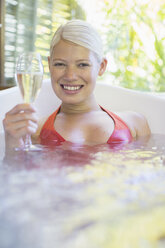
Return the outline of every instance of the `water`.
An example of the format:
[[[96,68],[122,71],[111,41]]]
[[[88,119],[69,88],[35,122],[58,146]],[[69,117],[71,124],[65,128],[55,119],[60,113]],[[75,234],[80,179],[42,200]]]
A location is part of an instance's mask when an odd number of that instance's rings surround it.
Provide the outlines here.
[[[104,145],[92,147],[84,147],[67,143],[56,147],[45,147],[43,151],[33,152],[17,152],[13,153],[11,158],[1,163],[0,168],[0,248],[109,248],[165,248],[165,242],[165,141],[165,137],[160,135],[154,135],[149,138],[143,138],[129,144]]]

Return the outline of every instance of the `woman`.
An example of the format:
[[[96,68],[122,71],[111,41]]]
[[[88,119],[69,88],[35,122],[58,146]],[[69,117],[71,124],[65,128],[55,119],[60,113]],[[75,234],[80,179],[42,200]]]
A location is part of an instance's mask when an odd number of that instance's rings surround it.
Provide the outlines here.
[[[103,57],[102,44],[101,40],[98,34],[91,25],[84,21],[78,20],[73,20],[68,22],[57,30],[52,40],[50,50],[50,56],[48,60],[51,78],[52,87],[56,95],[61,99],[62,103],[58,110],[53,113],[43,125],[38,123],[34,107],[28,104],[19,104],[6,114],[4,121],[4,127],[6,135],[6,143],[7,147],[15,147],[24,145],[24,138],[26,134],[35,134],[39,135],[42,144],[55,143],[66,141],[88,145],[93,145],[105,143],[129,141],[136,137],[144,135],[149,135],[150,131],[147,122],[144,117],[137,113],[129,112],[118,113],[118,115],[106,110],[97,103],[93,93],[98,75],[102,76],[106,69],[107,61],[105,57]]]

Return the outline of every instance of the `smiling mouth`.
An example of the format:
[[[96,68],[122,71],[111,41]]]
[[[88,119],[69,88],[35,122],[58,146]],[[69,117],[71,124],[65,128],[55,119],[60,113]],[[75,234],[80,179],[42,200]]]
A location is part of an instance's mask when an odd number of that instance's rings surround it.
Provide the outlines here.
[[[75,86],[71,85],[73,86],[69,85],[65,85],[61,84],[61,86],[64,90],[73,91],[77,91],[83,87],[83,85],[77,85]]]

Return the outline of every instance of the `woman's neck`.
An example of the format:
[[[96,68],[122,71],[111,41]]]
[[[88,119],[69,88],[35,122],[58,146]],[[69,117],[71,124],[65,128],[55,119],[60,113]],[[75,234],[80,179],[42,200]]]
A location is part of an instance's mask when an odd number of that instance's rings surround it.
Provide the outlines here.
[[[99,111],[100,109],[100,107],[96,101],[96,100],[94,97],[86,102],[82,102],[75,104],[68,104],[63,102],[61,105],[60,112],[66,114],[80,114],[87,113],[93,111]]]

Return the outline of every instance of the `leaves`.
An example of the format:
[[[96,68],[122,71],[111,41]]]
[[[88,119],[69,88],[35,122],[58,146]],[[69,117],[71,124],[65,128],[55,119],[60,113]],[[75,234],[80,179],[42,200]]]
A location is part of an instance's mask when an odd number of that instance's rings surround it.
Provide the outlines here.
[[[133,1],[125,0],[105,1],[105,6],[104,10],[106,14],[106,47],[105,52],[111,54],[115,63],[115,68],[117,68],[115,72],[113,68],[109,70],[109,74],[115,76],[115,81],[116,83],[128,88],[132,88],[140,90],[157,91],[165,91],[165,73],[164,69],[165,61],[165,27],[164,23],[165,17],[165,4],[160,1],[157,2],[153,1],[145,1],[131,0]]]

